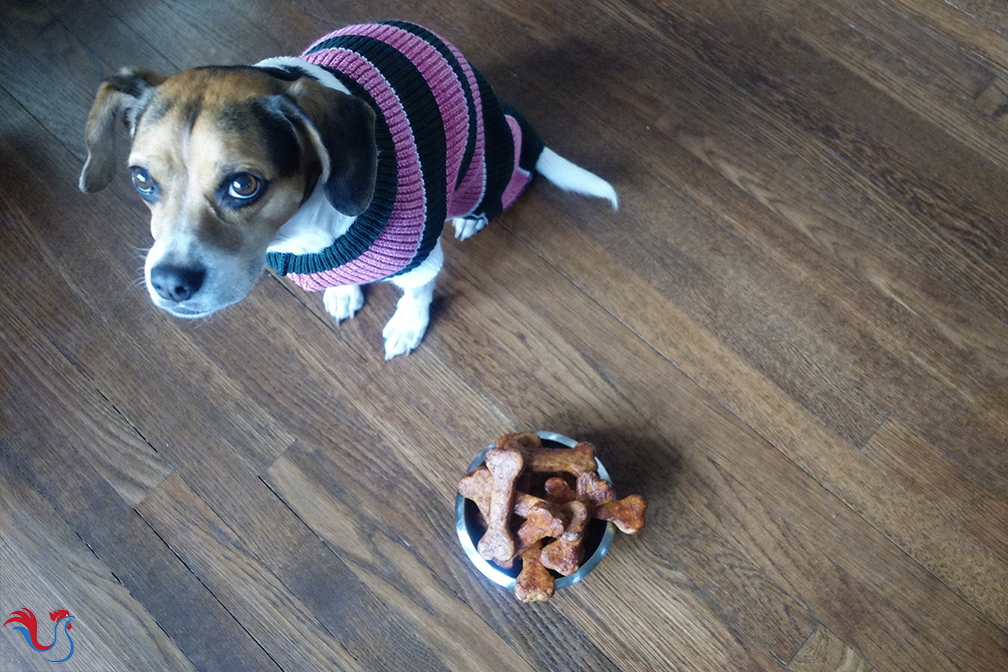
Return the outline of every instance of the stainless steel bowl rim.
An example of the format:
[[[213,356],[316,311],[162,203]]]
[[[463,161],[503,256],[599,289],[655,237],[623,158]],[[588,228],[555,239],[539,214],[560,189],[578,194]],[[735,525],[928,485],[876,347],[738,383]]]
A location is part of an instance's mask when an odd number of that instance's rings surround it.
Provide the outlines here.
[[[477,551],[466,528],[464,511],[466,499],[459,493],[456,498],[455,513],[457,535],[468,558],[481,573],[496,584],[512,590],[515,584],[515,578],[508,575],[481,557]],[[615,526],[612,522],[606,524],[606,529],[597,549],[574,574],[556,579],[556,588],[561,589],[572,585],[580,581],[598,565],[607,553],[615,534]],[[578,442],[566,436],[552,432],[538,431],[536,433],[542,440],[555,442],[571,448]],[[483,464],[485,453],[496,444],[492,443],[481,451],[469,466],[468,471],[474,470]],[[596,456],[599,478],[612,483],[607,471]]]

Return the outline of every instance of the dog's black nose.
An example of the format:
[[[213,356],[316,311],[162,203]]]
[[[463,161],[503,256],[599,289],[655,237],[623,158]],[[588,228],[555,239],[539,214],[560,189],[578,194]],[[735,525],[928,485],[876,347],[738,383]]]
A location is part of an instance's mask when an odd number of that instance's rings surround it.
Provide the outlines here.
[[[205,278],[206,272],[204,268],[188,267],[182,267],[166,264],[162,264],[152,268],[150,274],[151,285],[159,296],[167,300],[179,303],[191,298],[200,288]]]

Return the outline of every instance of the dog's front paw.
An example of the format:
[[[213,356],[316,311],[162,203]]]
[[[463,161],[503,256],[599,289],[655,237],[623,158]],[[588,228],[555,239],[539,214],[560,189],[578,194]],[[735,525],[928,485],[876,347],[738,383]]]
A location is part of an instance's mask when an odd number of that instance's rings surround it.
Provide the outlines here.
[[[473,236],[485,227],[489,220],[483,215],[470,217],[455,217],[452,221],[455,231],[455,237],[460,240],[465,240]]]
[[[352,318],[363,305],[364,297],[359,285],[348,285],[328,288],[324,291],[323,301],[326,311],[336,319],[337,324],[346,319]]]
[[[399,355],[406,354],[415,349],[422,340],[429,322],[429,303],[422,303],[406,300],[400,300],[397,309],[383,330],[385,354],[385,359],[390,360]]]

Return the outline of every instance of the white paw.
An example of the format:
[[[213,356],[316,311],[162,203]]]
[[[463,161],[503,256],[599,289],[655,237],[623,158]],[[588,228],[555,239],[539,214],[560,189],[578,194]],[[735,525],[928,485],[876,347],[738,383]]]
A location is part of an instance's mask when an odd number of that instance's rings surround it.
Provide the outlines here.
[[[400,301],[395,312],[383,329],[385,359],[390,360],[399,355],[406,354],[415,349],[421,342],[429,322],[429,302],[418,302],[414,300],[405,299]]]
[[[453,225],[455,229],[455,237],[460,240],[465,240],[471,237],[480,231],[487,225],[488,221],[484,215],[470,217],[457,217],[452,220]]]
[[[346,319],[352,318],[363,305],[364,297],[359,285],[348,285],[328,288],[324,292],[323,300],[326,311],[336,319],[337,324]]]

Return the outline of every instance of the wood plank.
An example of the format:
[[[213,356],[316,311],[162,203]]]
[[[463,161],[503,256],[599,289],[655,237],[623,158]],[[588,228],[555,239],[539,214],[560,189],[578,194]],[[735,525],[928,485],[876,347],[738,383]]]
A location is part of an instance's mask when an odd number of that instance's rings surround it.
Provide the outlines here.
[[[847,0],[824,7],[774,2],[748,4],[744,13],[706,27],[694,22],[685,31],[699,59],[709,63],[783,118],[808,131],[910,211],[944,228],[987,258],[1003,244],[1008,233],[997,214],[1004,208],[1003,194],[989,188],[1005,170],[991,164],[991,153],[984,150],[986,143],[1003,144],[1004,130],[996,127],[987,131],[988,139],[971,143],[959,136],[969,121],[981,119],[971,101],[963,111],[963,98],[969,102],[996,73],[900,13],[876,3]],[[869,73],[871,66],[860,60],[847,58],[850,52],[864,55],[898,81],[882,87]],[[699,41],[712,36],[712,30],[732,37],[718,42],[719,47],[701,49]],[[940,91],[944,100],[924,106],[921,89]],[[900,95],[905,89],[914,93],[910,99]]]
[[[903,391],[931,384],[919,363],[910,361],[912,379],[905,376],[907,370],[891,366],[891,359],[884,358],[881,364],[864,364],[887,353],[874,342],[879,337],[864,333],[856,355],[850,352],[858,341],[851,342],[847,325],[851,319],[870,319],[877,314],[871,309],[851,314],[850,308],[833,304],[836,288],[824,294],[828,307],[807,297],[808,279],[792,281],[788,306],[780,306],[781,285],[779,275],[772,281],[760,276],[740,276],[742,273],[755,273],[748,269],[750,263],[764,266],[762,260],[741,265],[737,253],[741,249],[751,261],[754,251],[730,237],[710,240],[709,215],[679,216],[683,212],[690,213],[696,205],[676,197],[665,185],[695,182],[698,166],[685,161],[681,170],[668,171],[668,159],[676,156],[676,148],[661,144],[661,138],[644,132],[647,117],[624,117],[623,110],[646,106],[650,101],[646,97],[643,104],[635,96],[630,105],[607,96],[604,86],[587,95],[567,82],[581,80],[560,74],[586,66],[594,77],[616,77],[616,73],[633,72],[641,68],[635,63],[663,63],[677,57],[675,46],[660,59],[639,52],[635,61],[623,54],[594,55],[591,49],[578,49],[591,58],[587,66],[577,64],[560,54],[555,64],[548,61],[535,64],[544,71],[556,71],[555,81],[550,86],[568,94],[572,100],[569,115],[539,115],[546,118],[564,116],[577,124],[580,118],[583,134],[595,133],[588,127],[592,123],[592,108],[606,109],[605,121],[600,118],[594,121],[601,126],[616,123],[632,141],[621,149],[624,154],[634,154],[634,146],[662,146],[647,169],[665,174],[660,182],[644,176],[629,185],[624,201],[650,203],[645,219],[637,219],[626,230],[633,230],[632,236],[625,235],[624,228],[607,227],[596,215],[577,211],[583,228],[591,231],[610,250],[619,250],[627,265],[643,275],[676,303],[691,307],[688,314],[720,338],[728,331],[728,342],[745,355],[753,357],[755,334],[767,331],[768,316],[774,329],[767,335],[772,344],[783,339],[788,348],[787,356],[756,356],[754,363],[759,369],[773,374],[776,382],[792,393],[795,386],[807,385],[808,372],[816,374],[824,367],[833,376],[833,366],[854,367],[840,376],[849,382],[856,380],[863,384],[880,372],[891,377],[874,396],[884,395],[886,404],[897,404],[901,411],[914,410],[913,420],[926,428],[928,440],[958,454],[966,465],[988,486],[999,492],[1006,480],[996,475],[1005,473],[1006,464],[998,456],[1005,451],[973,450],[973,446],[997,445],[1005,436],[977,422],[974,414],[946,390],[929,400],[926,406],[918,410]],[[694,114],[708,108],[740,118],[761,114],[730,88],[719,89],[715,96],[691,85],[681,92],[681,99],[688,102],[681,115]],[[761,287],[760,314],[754,315],[751,308],[746,322],[752,325],[747,336],[737,335],[746,343],[738,346],[731,339],[731,329],[739,329],[735,317],[748,315],[730,301],[749,294],[752,287]],[[672,91],[691,82],[702,82],[704,86],[717,84],[717,75],[689,65],[689,61],[675,61],[679,74],[668,85]],[[831,343],[829,354],[837,359],[825,361],[821,346],[802,345],[799,339],[806,338],[810,326],[818,337]],[[834,409],[835,393],[828,403],[820,396],[795,395],[805,407]],[[795,155],[792,148],[809,146],[808,138],[793,138],[772,151]],[[1000,302],[1005,294],[992,288],[1008,285],[985,281],[973,284]],[[693,227],[688,230],[690,239],[679,233],[669,245],[669,221]],[[1003,415],[997,413],[999,392],[992,398],[985,420],[1003,421]],[[697,281],[696,265],[714,264],[714,279],[709,276]],[[521,42],[522,37],[510,33],[507,25],[493,27],[509,37],[505,43]],[[858,287],[845,278],[840,287],[844,292],[856,292]],[[611,56],[625,67],[606,65],[604,56]],[[851,197],[844,192],[837,192],[836,202],[847,202]],[[547,99],[550,94],[545,86],[535,93]],[[968,443],[958,440],[963,431],[972,435]],[[642,239],[642,232],[654,231],[652,239]],[[933,239],[932,234],[921,232],[921,240]],[[608,148],[599,148],[600,155],[613,154]],[[864,395],[858,385],[847,389]],[[724,191],[711,196],[711,201],[724,196]],[[879,221],[890,222],[891,216],[880,216]],[[1005,389],[1001,386],[987,386],[995,391]],[[949,246],[943,245],[940,254],[945,255]],[[565,207],[580,207],[565,200]],[[802,383],[795,383],[795,376],[803,376]],[[800,353],[816,353],[803,359]],[[831,425],[836,430],[836,411]],[[853,175],[853,185],[862,179]],[[693,259],[683,259],[685,250]],[[534,85],[526,86],[530,92],[537,89]],[[673,220],[666,213],[677,213]],[[745,113],[737,113],[736,108],[745,109]],[[838,165],[833,156],[828,162]],[[620,136],[613,140],[619,145]]]
[[[903,669],[937,669],[953,665],[947,656],[961,663],[977,655],[986,659],[976,665],[998,665],[1004,635],[824,490],[795,474],[794,480],[780,477],[795,466],[767,444],[738,435],[714,435],[737,420],[725,411],[694,398],[696,387],[671,383],[682,376],[642,342],[625,334],[613,319],[589,319],[591,302],[552,272],[526,259],[504,233],[492,226],[466,248],[466,254],[454,254],[455,244],[448,245],[449,281],[464,283],[465,305],[450,305],[448,310],[473,330],[497,337],[476,347],[465,370],[499,406],[527,426],[558,426],[538,409],[564,409],[552,401],[536,404],[537,395],[557,395],[550,382],[559,361],[567,372],[583,361],[625,396],[625,402],[608,392],[606,404],[598,403],[583,385],[564,385],[590,406],[581,409],[578,435],[591,437],[593,424],[602,433],[637,419],[637,426],[650,422],[682,451],[686,475],[676,478],[677,497],[686,497],[674,510],[697,507],[716,528],[747,540],[741,544],[770,577],[843,637],[871,655],[896,657]],[[667,448],[651,457],[620,454],[614,473],[628,473],[644,480],[656,465],[639,461],[658,458]],[[866,600],[879,612],[875,619],[888,625],[887,645],[880,645],[878,632],[868,626],[863,612],[853,623],[845,611]],[[948,623],[949,617],[971,623],[965,629],[984,633],[982,646],[974,639],[968,647],[945,633],[961,629]],[[521,314],[506,320],[507,328],[486,322],[479,308],[481,303]],[[507,386],[517,379],[525,381],[523,402],[508,401]],[[529,330],[546,324],[558,333],[543,342],[530,338]],[[485,377],[482,364],[486,361],[508,361],[508,369],[498,368]],[[441,327],[433,340],[466,338]],[[541,356],[566,343],[564,356]],[[772,549],[804,548],[797,556]],[[489,304],[480,295],[488,293],[497,299]],[[943,613],[940,624],[928,614]],[[512,344],[499,352],[501,340]],[[523,340],[517,340],[514,330],[521,329]],[[495,287],[506,282],[506,293]],[[893,574],[878,575],[882,567]],[[713,419],[723,414],[728,423]],[[621,460],[634,460],[633,468]]]
[[[283,38],[298,16],[287,3],[265,3],[253,2],[237,4],[221,2],[210,5],[189,0],[169,3],[144,3],[139,6],[118,0],[111,0],[105,9],[131,28],[137,36],[159,49],[171,64],[171,69],[177,70],[208,65],[228,65],[254,63],[267,57],[297,53],[306,45],[294,44]],[[164,40],[165,28],[178,32],[179,40]]]
[[[452,670],[469,670],[483,668],[530,671],[534,668],[528,663],[467,606],[459,603],[459,598],[434,572],[426,561],[400,539],[396,539],[381,531],[381,525],[370,517],[361,514],[366,502],[358,501],[356,508],[330,496],[327,490],[344,488],[338,481],[320,481],[317,470],[309,475],[300,470],[296,460],[285,454],[272,466],[268,474],[270,484],[310,527],[330,543],[372,590],[401,614]],[[303,452],[296,447],[292,451]]]
[[[1008,629],[1008,578],[1004,574],[1008,569],[1008,504],[975,485],[971,478],[897,420],[890,418],[864,449],[865,455],[881,468],[884,477],[871,488],[887,494],[875,505],[890,521],[882,528],[914,557],[975,604],[979,610],[1004,629]]]
[[[6,3],[0,10],[3,21],[0,27],[0,51],[3,55],[0,71],[3,76],[3,88],[21,104],[83,162],[86,152],[83,140],[83,126],[99,84],[124,66],[130,66],[165,71],[172,69],[165,58],[109,12],[102,3],[77,3],[59,0],[45,3]],[[47,105],[39,94],[38,81],[61,82],[60,86],[46,92],[60,99],[59,105]],[[104,62],[96,57],[96,51],[106,58]]]
[[[137,509],[186,564],[263,647],[282,669],[365,670],[331,635],[327,629],[241,542],[238,536],[176,475],[171,476],[140,505]]]
[[[856,651],[850,648],[825,627],[819,626],[788,666],[788,670],[795,672],[871,672],[875,669]]]
[[[951,36],[959,43],[973,50],[980,56],[994,62],[1002,68],[1008,67],[1008,40],[1005,36],[1008,32],[1004,15],[984,17],[978,10],[982,5],[988,11],[998,6],[987,3],[975,3],[969,2],[952,4],[936,0],[897,0],[898,4],[907,12],[926,20],[933,30]]]
[[[172,467],[65,358],[59,350],[31,325],[19,307],[5,293],[0,295],[0,313],[4,324],[0,336],[0,366],[4,379],[0,389],[3,401],[0,419],[5,426],[24,425],[37,445],[74,443],[90,464],[127,504],[133,505],[140,501],[172,472]]]
[[[766,37],[772,43],[768,46],[759,43],[757,52],[769,49],[774,51],[775,57],[750,63],[756,56],[737,47],[723,47],[730,52],[716,63],[731,74],[730,64],[737,64],[739,81],[746,71],[743,66],[753,68],[759,63],[760,81],[769,105],[788,106],[783,110],[818,115],[815,119],[795,118],[799,125],[808,127],[815,138],[814,143],[795,137],[773,143],[776,147],[764,149],[762,153],[794,161],[805,155],[819,142],[827,142],[833,150],[849,158],[898,158],[899,154],[919,148],[931,154],[937,149],[946,148],[925,161],[917,155],[902,161],[896,175],[915,175],[915,164],[935,162],[930,170],[936,179],[957,180],[961,171],[954,171],[949,175],[946,160],[935,160],[938,156],[955,157],[948,160],[961,162],[968,157],[967,153],[952,150],[948,141],[941,138],[940,134],[929,133],[904,110],[885,102],[886,97],[852,81],[836,71],[837,65],[821,58],[815,62],[819,67],[810,67],[808,61],[816,55],[772,33]],[[667,93],[647,93],[648,98],[659,96],[666,99],[674,112],[666,125],[672,128],[683,123],[689,131],[689,116],[709,117],[720,135],[737,126],[745,127],[744,135],[749,142],[767,142],[763,138],[768,132],[793,134],[794,129],[763,128],[767,123],[753,124],[750,115],[761,121],[767,113],[754,107],[735,91],[722,87],[718,78],[705,77],[693,67],[681,62],[676,48],[670,45],[668,57],[658,62],[665,65],[646,66],[655,70],[653,77],[668,79]],[[891,212],[871,224],[895,231],[911,231],[922,223],[894,227],[895,218],[901,216]],[[895,144],[874,129],[880,127],[913,136]],[[605,69],[596,64],[595,70],[603,76],[610,72],[620,73],[639,70],[629,65],[634,60],[628,57],[624,66]],[[621,128],[634,135],[650,121],[646,116],[637,123],[620,123]],[[840,178],[840,174],[815,181],[819,189],[827,189]],[[975,177],[984,165],[974,156],[970,161],[975,167],[961,174]],[[663,104],[647,100],[632,103],[644,114],[647,104],[653,107]],[[775,76],[778,61],[789,62],[788,72]],[[865,200],[858,198],[857,216],[865,219]],[[805,168],[795,173],[801,175],[807,191],[810,171]],[[648,15],[639,19],[643,23],[653,23],[662,17]],[[996,217],[1003,207],[987,207],[988,216]],[[618,108],[596,98],[595,103],[616,112]],[[824,155],[819,163],[842,165]],[[928,248],[926,237],[922,237],[914,246]],[[981,200],[997,193],[997,189],[987,189]],[[905,182],[909,185],[927,181],[919,178]],[[607,54],[623,62],[623,54]],[[858,188],[856,181],[844,189]],[[824,68],[832,74],[827,76],[819,72]],[[668,29],[677,29],[677,24],[667,24]],[[708,92],[701,88],[717,89]],[[639,51],[645,47],[631,47]],[[564,81],[556,84],[564,88]],[[823,167],[816,167],[816,175]],[[828,134],[820,129],[831,129]],[[891,144],[883,147],[879,142]],[[989,179],[997,180],[992,173]],[[798,101],[808,102],[799,106]],[[981,291],[990,292],[990,287]]]
[[[51,664],[41,661],[38,656],[27,657],[27,652],[23,650],[16,639],[6,637],[0,637],[0,660],[6,661],[6,665],[15,664],[17,670],[24,672],[34,672],[45,669],[43,665],[51,669]],[[2,555],[5,542],[0,538],[0,553]]]
[[[743,208],[725,218],[732,230],[753,241],[764,251],[805,276],[834,286],[827,301],[837,301],[857,330],[847,328],[845,349],[860,351],[858,376],[867,392],[927,432],[929,439],[947,448],[980,482],[1003,495],[1005,466],[999,458],[1002,452],[985,448],[1003,443],[1008,420],[1003,413],[1006,375],[1001,344],[1007,341],[1005,324],[959,300],[958,296],[918,273],[916,268],[820,212],[815,198],[791,179],[787,186],[773,187],[762,178],[770,166],[742,167],[743,157],[751,151],[733,152],[740,145],[725,146],[708,134],[702,137],[681,133],[697,155],[708,161],[794,226],[795,231],[816,240],[816,248],[833,250],[832,256],[869,279],[878,292],[866,292],[844,272],[803,249],[801,242],[757,212]],[[720,213],[727,209],[717,193],[700,196]],[[856,338],[865,345],[855,348]],[[904,392],[914,388],[913,397]],[[963,432],[971,438],[963,442]],[[902,361],[894,367],[893,358]]]
[[[856,369],[842,375],[866,385],[881,372],[890,379],[873,389],[874,395],[903,412],[912,411],[914,422],[925,426],[929,440],[958,455],[977,477],[989,487],[1000,493],[1007,481],[1001,477],[1007,466],[999,457],[1004,451],[972,449],[976,446],[997,445],[1004,440],[1003,432],[992,431],[976,418],[962,398],[957,398],[959,391],[946,387],[928,398],[927,404],[919,409],[915,405],[918,397],[908,398],[904,391],[908,389],[933,389],[932,372],[942,372],[941,382],[951,379],[968,390],[965,394],[967,401],[979,400],[986,421],[1004,424],[1004,415],[998,411],[1003,405],[1000,400],[1005,388],[999,381],[1001,376],[992,376],[983,369],[987,361],[1002,361],[994,350],[966,376],[956,371],[964,355],[953,355],[950,359],[935,357],[929,354],[934,345],[934,339],[926,322],[913,327],[931,345],[922,349],[924,361],[910,357],[903,350],[897,355],[880,348],[878,340],[893,339],[888,319],[902,311],[899,305],[887,307],[884,292],[893,293],[883,284],[887,275],[882,275],[879,292],[868,294],[874,305],[861,307],[861,299],[848,299],[846,305],[835,305],[836,296],[857,297],[864,291],[841,271],[834,288],[823,293],[816,302],[809,302],[806,289],[810,281],[820,282],[822,259],[802,251],[802,245],[789,237],[787,241],[777,235],[788,234],[772,227],[761,231],[751,223],[770,222],[767,217],[722,189],[707,195],[711,188],[703,185],[719,185],[720,181],[704,175],[698,164],[685,161],[680,169],[669,171],[670,158],[674,163],[677,152],[676,147],[663,144],[660,137],[647,137],[634,129],[642,128],[645,120],[626,119],[619,124],[631,136],[638,135],[638,143],[662,147],[655,155],[662,158],[649,164],[648,168],[665,175],[661,183],[647,177],[630,186],[626,200],[651,203],[646,219],[638,219],[631,227],[634,236],[625,235],[623,229],[608,228],[601,223],[589,224],[597,219],[585,211],[583,227],[599,238],[608,249],[621,252],[624,262],[683,306],[692,306],[688,313],[720,338],[728,320],[734,324],[738,310],[724,310],[723,306],[735,296],[746,293],[751,286],[767,287],[764,302],[779,303],[780,285],[755,278],[738,278],[748,264],[740,264],[739,250],[750,256],[756,253],[730,237],[704,243],[709,234],[709,214],[696,216],[691,239],[678,236],[675,240],[676,247],[663,257],[653,250],[670,248],[659,236],[666,236],[668,217],[662,213],[689,211],[698,204],[685,202],[669,193],[665,184],[688,184],[702,205],[717,203],[716,214],[723,217],[726,210],[725,202],[739,208],[725,222],[733,232],[756,240],[762,251],[768,249],[787,255],[789,264],[797,262],[797,254],[805,255],[806,275],[793,286],[789,319],[801,319],[799,324],[773,333],[778,338],[785,337],[792,340],[791,331],[800,332],[809,328],[810,323],[824,325],[815,328],[820,337],[831,341],[843,334],[843,339],[833,345],[841,353],[836,356],[844,362],[833,364]],[[683,249],[689,251],[700,262],[717,264],[716,285],[730,279],[730,290],[717,292],[706,285],[692,280],[693,269],[683,260],[678,265],[687,268],[670,278],[668,255],[675,255],[672,260],[681,259]],[[980,340],[985,332],[995,334],[1004,330],[1000,323],[986,319],[976,311],[969,311],[963,316],[972,318],[965,329],[948,329],[953,322],[948,314],[939,314],[939,320],[945,330],[954,332],[958,342]],[[745,108],[747,103],[727,88],[715,95],[703,94],[701,110],[712,106],[721,109],[720,115],[731,114],[733,122],[760,115],[758,108],[742,113],[732,111],[737,107]],[[805,227],[814,231],[835,226],[828,217],[819,216],[813,211],[813,221],[797,219],[797,228]],[[797,155],[790,147],[808,147],[808,139],[791,138],[787,141],[781,140],[772,151],[776,154]],[[792,199],[785,188],[767,196],[775,203],[785,203],[779,209],[787,209]],[[772,175],[788,170],[786,166],[778,165],[763,166],[755,175]],[[599,103],[606,93],[600,90],[595,97],[596,104],[601,104],[613,114],[619,115],[616,101]],[[870,329],[869,333],[863,333],[856,339],[849,338],[851,320]],[[775,381],[780,385],[779,374],[762,359],[755,362],[760,369],[775,374]],[[910,370],[892,367],[890,356],[901,356]],[[814,371],[824,365],[819,350],[814,348],[817,357],[807,366]],[[702,94],[694,88],[683,91],[683,99],[693,101]],[[834,237],[823,233],[821,250],[831,250]],[[710,76],[698,71],[695,75],[682,80],[711,82]],[[653,239],[641,241],[641,229],[652,229],[657,232]],[[845,192],[837,192],[833,200],[840,203],[851,199]],[[715,246],[713,256],[708,252],[696,252],[697,245]],[[746,129],[747,138],[761,132],[759,126],[750,125]],[[971,392],[974,381],[983,382],[984,393]],[[685,109],[678,118],[689,127],[694,125],[687,118]],[[710,296],[697,306],[696,294],[703,292]],[[787,361],[773,361],[773,367],[795,366]],[[941,346],[952,354],[962,349],[946,344]],[[838,228],[835,236],[843,240],[846,232],[845,228]],[[976,337],[968,336],[971,324],[977,324]],[[774,305],[768,312],[775,317],[782,307]],[[857,262],[858,258],[853,253],[846,256],[845,261]],[[985,283],[986,292],[1003,284]],[[797,397],[804,405],[814,408],[804,396]],[[962,432],[971,435],[969,442],[960,441]],[[567,199],[564,203],[565,208],[578,206]],[[846,221],[856,222],[856,216],[846,214]],[[725,135],[722,131],[710,130],[711,135]],[[832,319],[838,320],[832,327],[824,326]],[[720,315],[720,322],[714,321],[710,314]],[[678,222],[690,222],[689,218],[677,217]],[[747,147],[744,153],[760,155]],[[776,268],[787,268],[789,273],[796,271],[788,265]],[[760,325],[766,321],[762,317],[754,323]],[[548,228],[535,223],[536,230]],[[600,65],[594,72],[606,72]],[[816,197],[818,208],[823,199]],[[710,129],[718,129],[712,120]],[[947,306],[935,310],[949,311]],[[803,187],[804,192],[812,193],[807,187]],[[915,299],[921,295],[917,292],[912,295]],[[577,117],[573,107],[570,115]],[[930,305],[938,306],[937,302],[929,301]],[[627,145],[625,152],[634,151]],[[649,183],[647,188],[641,189],[641,185]],[[793,384],[785,386],[789,392]],[[689,142],[688,130],[684,135]],[[830,308],[821,306],[824,301]]]
[[[946,39],[895,4],[884,4],[861,0],[845,0],[831,4],[827,13],[818,8],[808,13],[808,21],[803,21],[802,32],[809,41],[888,94],[941,128],[964,144],[1005,168],[1005,153],[1002,147],[1006,129],[999,121],[981,113],[971,101],[990,77],[1005,75],[1004,67],[976,58],[955,41]]]
[[[3,316],[0,356],[3,385],[0,441],[8,459],[16,460],[53,502],[77,534],[103,559],[115,576],[150,613],[178,645],[197,665],[239,661],[249,669],[274,669],[273,664],[131,508],[170,474],[171,467],[118,413],[25,318],[7,290],[0,298],[0,312]],[[3,251],[18,254],[23,251],[5,226]],[[108,626],[131,632],[135,628],[122,618],[109,620]],[[29,561],[44,566],[43,558],[33,557]],[[32,250],[17,258],[33,258]],[[192,619],[193,612],[201,614],[198,622]],[[10,505],[5,494],[4,512]],[[54,559],[63,556],[52,550]]]
[[[4,457],[0,456],[0,489],[5,495],[0,511],[0,611],[6,616],[28,604],[39,619],[39,640],[44,646],[50,643],[48,612],[66,608],[74,617],[70,633],[74,641],[74,649],[62,636],[45,658],[57,659],[69,654],[67,669],[133,671],[137,669],[195,670],[193,664],[109,570],[67,525],[44,499]],[[41,657],[24,644],[20,635],[7,627],[4,638],[4,648],[19,649],[17,656],[31,660],[33,670]],[[2,651],[0,660],[8,660],[7,651]],[[52,665],[43,661],[39,667]]]
[[[124,503],[104,478],[92,468],[89,460],[77,450],[74,442],[61,442],[37,433],[51,427],[47,422],[30,416],[4,419],[3,459],[23,471],[72,529],[103,562],[134,599],[142,605],[158,625],[199,669],[223,669],[235,664],[249,670],[277,670],[276,666],[248,634],[179,560],[130,505]]]
[[[737,227],[741,215],[755,213],[755,208],[724,217],[737,231],[783,263],[797,264],[803,255],[801,238],[854,272],[878,291],[846,302],[858,310],[876,338],[896,353],[910,340],[927,347],[914,346],[917,359],[932,375],[960,390],[998,385],[992,378],[1004,376],[1005,351],[1001,344],[1008,329],[1004,323],[966,301],[958,294],[895,251],[876,245],[872,239],[843,220],[851,217],[838,212],[787,170],[780,171],[743,145],[735,134],[711,134],[710,129],[694,132],[681,128],[675,130],[676,140],[703,163],[764,206],[793,228],[800,240],[791,239],[786,232],[760,232],[758,226]],[[688,188],[706,205],[726,214],[729,208],[717,207],[715,193],[705,193],[694,185],[712,177],[702,172]],[[862,309],[857,303],[870,303],[872,310]],[[831,265],[820,272],[839,273]],[[764,177],[773,169],[775,177],[772,182]],[[949,359],[957,360],[957,366],[950,366]]]

